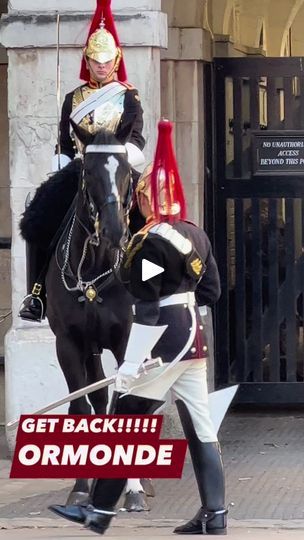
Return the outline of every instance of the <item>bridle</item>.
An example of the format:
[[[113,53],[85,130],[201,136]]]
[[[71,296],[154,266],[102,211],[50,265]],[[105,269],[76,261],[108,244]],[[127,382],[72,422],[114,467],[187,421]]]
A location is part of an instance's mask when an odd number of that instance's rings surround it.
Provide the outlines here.
[[[106,145],[108,144],[93,144],[86,146],[82,160],[82,188],[84,196],[88,203],[90,212],[90,217],[94,224],[95,234],[94,232],[95,240],[91,241],[95,245],[99,245],[99,230],[100,218],[99,211],[101,212],[107,205],[117,204],[119,208],[122,203],[121,198],[118,193],[117,188],[110,193],[105,199],[101,207],[98,211],[87,187],[85,177],[85,155],[90,154],[102,153],[111,154],[127,154],[126,149],[124,145],[114,144]],[[132,187],[130,181],[127,197],[125,201],[123,201],[124,213],[124,220],[126,223],[129,212],[132,199]]]
[[[126,154],[126,148],[122,145],[93,144],[86,146],[82,160],[81,177],[84,200],[88,203],[90,212],[90,218],[94,225],[94,233],[91,232],[75,213],[70,228],[65,247],[64,263],[61,269],[61,276],[64,287],[70,292],[80,291],[84,294],[79,300],[87,298],[90,301],[97,300],[101,301],[98,295],[99,291],[105,286],[112,277],[114,271],[118,269],[120,264],[121,258],[120,250],[117,251],[114,264],[111,268],[89,281],[82,280],[82,269],[86,256],[89,244],[93,245],[97,247],[100,245],[100,235],[99,231],[100,219],[99,213],[87,187],[85,177],[85,155],[91,153]],[[77,268],[77,273],[74,277],[76,284],[73,288],[67,284],[66,277],[66,272],[69,268],[70,248],[75,222],[76,220],[86,232],[87,236],[84,243],[82,255]],[[118,190],[113,188],[112,192],[106,198],[99,212],[107,206],[114,204],[121,205],[121,199],[118,193]],[[132,200],[132,188],[129,187],[126,201],[123,202],[125,221],[126,223]],[[97,282],[108,275],[110,277],[101,285],[97,286]],[[69,277],[72,277],[69,272]]]

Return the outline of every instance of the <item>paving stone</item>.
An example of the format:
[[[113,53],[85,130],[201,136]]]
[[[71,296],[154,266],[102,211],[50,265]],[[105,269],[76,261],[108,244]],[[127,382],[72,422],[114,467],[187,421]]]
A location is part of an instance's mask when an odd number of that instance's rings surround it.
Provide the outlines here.
[[[285,415],[252,414],[232,413],[225,420],[220,432],[220,436],[226,473],[227,491],[227,503],[233,502],[234,506],[230,510],[230,518],[238,520],[300,520],[304,520],[304,412]],[[152,521],[168,519],[177,521],[191,517],[199,506],[197,490],[191,464],[185,463],[182,480],[155,480],[156,497],[149,500],[152,508],[150,512],[129,516],[135,519]],[[38,519],[58,519],[47,510],[47,506],[53,503],[64,503],[70,486],[56,490],[56,484],[52,484],[53,491],[43,490],[44,481],[36,481],[37,488],[36,493],[22,498],[22,489],[16,492],[16,500],[3,505],[5,494],[1,489],[0,519],[30,518],[34,511]],[[128,515],[123,513],[124,519]]]

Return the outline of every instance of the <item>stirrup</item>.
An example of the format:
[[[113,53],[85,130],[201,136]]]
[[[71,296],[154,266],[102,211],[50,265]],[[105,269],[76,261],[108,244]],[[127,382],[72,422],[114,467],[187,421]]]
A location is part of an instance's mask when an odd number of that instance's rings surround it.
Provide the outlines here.
[[[18,315],[22,320],[25,320],[37,322],[42,322],[43,317],[44,313],[44,305],[40,297],[38,296],[33,295],[33,293],[29,293],[31,294],[26,295],[23,300],[19,308]],[[22,310],[26,307],[25,303],[27,299],[34,299],[39,301],[40,305],[40,315],[36,319],[32,319],[24,317],[21,314]]]

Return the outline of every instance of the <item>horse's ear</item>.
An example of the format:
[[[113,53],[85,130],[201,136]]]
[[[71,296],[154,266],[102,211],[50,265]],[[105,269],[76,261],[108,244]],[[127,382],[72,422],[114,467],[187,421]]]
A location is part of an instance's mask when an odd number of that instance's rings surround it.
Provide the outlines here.
[[[72,120],[70,118],[70,122],[73,129],[73,131],[76,136],[81,142],[84,146],[86,146],[92,142],[94,138],[94,137],[90,132],[78,125]]]

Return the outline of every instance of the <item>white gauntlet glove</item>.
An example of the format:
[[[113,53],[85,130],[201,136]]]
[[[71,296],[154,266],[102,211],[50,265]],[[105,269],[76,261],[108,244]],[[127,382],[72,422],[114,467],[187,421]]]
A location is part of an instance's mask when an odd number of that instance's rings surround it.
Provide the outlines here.
[[[137,146],[132,143],[129,142],[125,144],[125,149],[126,147],[128,161],[130,165],[134,168],[144,165],[145,161],[145,157],[143,153]]]
[[[122,393],[126,393],[133,387],[137,377],[136,377],[129,375],[125,375],[125,374],[118,371],[115,382],[115,390],[118,392]]]
[[[155,346],[168,326],[149,326],[133,323],[131,329],[125,355],[125,360],[118,370],[114,388],[119,392],[127,392],[130,387],[133,386],[134,382],[138,377],[139,370],[145,361],[150,355],[152,350]]]

